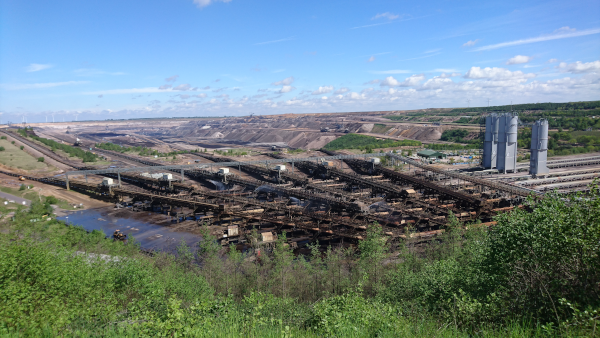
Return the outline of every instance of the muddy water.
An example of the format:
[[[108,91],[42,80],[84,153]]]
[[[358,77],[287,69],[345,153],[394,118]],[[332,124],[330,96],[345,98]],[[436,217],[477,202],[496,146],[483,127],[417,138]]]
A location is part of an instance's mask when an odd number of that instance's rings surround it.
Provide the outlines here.
[[[57,219],[68,222],[69,224],[81,226],[88,231],[97,230],[103,231],[107,236],[111,236],[118,229],[127,235],[129,239],[134,238],[141,246],[144,249],[175,253],[178,245],[184,240],[189,247],[194,248],[201,239],[200,235],[174,229],[175,223],[172,222],[170,217],[159,213],[141,212],[134,212],[127,210],[120,210],[116,211],[111,208],[104,208],[90,209],[70,212],[65,216],[57,217]]]

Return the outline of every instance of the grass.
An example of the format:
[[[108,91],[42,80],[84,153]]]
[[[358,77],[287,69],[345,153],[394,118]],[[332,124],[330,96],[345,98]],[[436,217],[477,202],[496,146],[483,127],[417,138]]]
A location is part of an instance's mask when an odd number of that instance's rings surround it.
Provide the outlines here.
[[[0,191],[16,196],[27,199],[31,201],[37,201],[40,199],[39,190],[41,188],[35,186],[30,183],[25,182],[24,184],[31,187],[31,189],[20,190],[17,188],[4,187],[0,187]],[[57,199],[58,203],[53,204],[62,209],[69,210],[78,210],[72,206],[66,201],[61,199]],[[42,200],[45,200],[46,197],[43,195],[41,195]]]
[[[371,150],[377,148],[390,148],[404,146],[421,146],[421,141],[407,140],[397,141],[386,139],[378,139],[371,136],[356,134],[347,134],[329,143],[323,148],[328,150],[351,149],[369,149]]]
[[[392,126],[388,126],[384,124],[375,124],[374,127],[371,132],[373,133],[384,134],[389,130],[392,129]]]
[[[6,149],[0,153],[0,163],[9,167],[25,170],[45,170],[49,169],[48,165],[42,162],[38,162],[36,157],[34,157],[23,150],[20,150],[18,144],[13,145],[8,140],[0,139],[0,145]]]
[[[575,137],[581,136],[586,135],[584,136],[589,136],[600,137],[600,130],[595,130],[591,131],[578,131],[568,132]],[[554,133],[549,133],[552,134]]]

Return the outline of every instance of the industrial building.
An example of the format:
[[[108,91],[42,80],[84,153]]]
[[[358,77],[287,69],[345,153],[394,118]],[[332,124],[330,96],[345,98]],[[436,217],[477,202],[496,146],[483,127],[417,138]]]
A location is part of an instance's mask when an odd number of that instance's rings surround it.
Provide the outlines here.
[[[432,150],[424,150],[417,153],[418,156],[421,157],[429,159],[439,159],[446,158],[446,155],[442,153]]]
[[[497,114],[493,113],[486,117],[485,124],[486,127],[485,131],[483,159],[483,164],[484,168],[489,169],[496,168],[497,160],[498,137],[499,127],[499,117]]]
[[[531,176],[536,176],[549,173],[549,168],[547,167],[548,133],[548,121],[543,119],[535,122],[532,127],[531,147],[530,148],[531,153],[530,158],[530,168],[529,172]]]
[[[517,156],[518,114],[510,112],[512,113],[506,113],[500,116],[499,122],[497,169],[505,173],[508,171],[516,172]]]

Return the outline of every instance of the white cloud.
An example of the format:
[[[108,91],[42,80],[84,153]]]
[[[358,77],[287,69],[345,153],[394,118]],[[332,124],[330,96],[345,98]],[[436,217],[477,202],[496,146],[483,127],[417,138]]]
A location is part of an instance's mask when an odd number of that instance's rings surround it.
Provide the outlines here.
[[[312,92],[312,95],[319,95],[328,93],[333,91],[334,87],[332,86],[320,86],[318,89]]]
[[[387,86],[392,87],[399,86],[400,82],[393,77],[392,76],[388,76],[390,77],[387,77],[382,81],[380,85],[383,86]]]
[[[33,63],[26,67],[26,72],[35,72],[39,71],[53,67],[53,65],[49,64],[37,64]]]
[[[583,73],[600,72],[600,60],[591,62],[585,63],[578,61],[574,63],[568,64],[564,62],[559,63],[558,68],[566,72],[575,73]]]
[[[549,60],[548,59],[548,63],[554,63],[558,62],[558,59],[553,58]]]
[[[174,75],[165,79],[166,82],[175,82],[179,76],[180,75]]]
[[[455,83],[450,79],[448,78],[439,77],[435,77],[433,78],[428,80],[423,84],[422,88],[425,89],[437,89],[450,85]]]
[[[272,84],[277,86],[282,85],[289,85],[293,83],[294,81],[294,77],[292,76],[284,79],[283,80],[272,83]]]
[[[343,87],[341,88],[337,90],[336,90],[334,94],[339,95],[339,94],[343,94],[350,91],[350,89],[346,87]],[[378,79],[377,81],[379,81]]]
[[[472,50],[473,51],[486,51],[506,47],[540,42],[553,40],[560,39],[571,38],[589,35],[596,34],[600,33],[600,28],[591,29],[580,31],[568,30],[566,31],[561,28],[554,33],[549,35],[540,36],[540,37],[524,39],[500,43],[492,45],[483,46]]]
[[[278,92],[281,93],[286,93],[290,92],[296,88],[288,85],[284,85]]]
[[[393,87],[400,86],[405,87],[416,86],[422,82],[425,78],[426,77],[422,74],[417,74],[419,75],[413,75],[407,78],[402,82],[398,81],[398,80],[391,76],[387,77],[381,82],[380,86],[384,86]]]
[[[329,98],[326,96],[322,96],[321,98],[322,100],[326,100]]]
[[[352,92],[348,94],[347,93],[346,98],[355,100],[363,98],[363,96],[362,95],[355,92]]]
[[[477,42],[481,41],[478,39],[474,39],[476,40],[470,40],[462,45],[464,47],[469,47],[474,46]]]
[[[186,91],[190,89],[192,87],[188,84],[182,84],[180,85],[179,85],[173,88],[173,90],[184,91]]]
[[[409,70],[405,70],[395,69],[397,70],[393,70],[375,71],[371,71],[368,73],[375,74],[402,74],[411,73],[411,71]]]
[[[380,13],[374,16],[372,19],[373,20],[381,18],[385,18],[390,20],[394,20],[400,17],[400,15],[395,14],[388,12],[384,12],[386,13]]]
[[[168,89],[172,87],[172,85],[168,84],[164,84],[166,85],[161,85],[161,86],[157,88],[160,90],[164,90]]]
[[[508,70],[503,68],[493,67],[492,68],[488,67],[484,68],[476,67],[471,67],[464,77],[468,79],[488,79],[493,81],[502,80],[521,79],[525,79],[535,77],[535,74],[530,73],[526,74],[521,71],[516,71],[512,72]]]
[[[191,95],[183,94],[178,96],[182,99],[188,99],[190,96]]]
[[[454,72],[449,74],[443,73],[438,76],[440,78],[448,78],[460,76],[463,74],[456,72]]]
[[[206,7],[207,6],[214,2],[221,2],[228,3],[232,1],[230,0],[193,0],[193,3],[197,5],[200,8]]]
[[[530,62],[533,58],[529,56],[520,55],[516,55],[508,60],[506,63],[508,65],[521,64]]]
[[[205,93],[200,93],[202,94],[195,95],[195,97],[200,98],[206,98],[207,96],[207,94]]]
[[[378,79],[374,79],[374,80],[369,81],[363,84],[366,84],[364,85],[369,84],[376,84],[381,82],[382,81]]]
[[[26,84],[0,84],[0,87],[6,90],[13,90],[34,89],[40,89],[56,87],[62,86],[86,84],[89,81],[67,81],[65,82],[42,83]]]
[[[367,61],[367,62],[371,62],[375,61],[375,56],[371,56]]]

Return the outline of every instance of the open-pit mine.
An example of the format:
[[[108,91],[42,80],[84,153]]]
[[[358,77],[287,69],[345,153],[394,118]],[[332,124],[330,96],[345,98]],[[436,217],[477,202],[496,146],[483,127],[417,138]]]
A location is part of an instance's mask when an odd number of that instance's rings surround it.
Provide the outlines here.
[[[132,212],[161,213],[171,218],[165,226],[198,235],[200,226],[207,225],[223,244],[251,245],[270,248],[284,231],[288,245],[300,251],[310,243],[325,245],[352,245],[365,236],[368,226],[376,222],[381,226],[386,239],[395,246],[408,242],[416,245],[430,241],[443,232],[452,216],[465,223],[493,226],[493,218],[497,213],[525,207],[526,197],[542,198],[546,192],[556,189],[566,192],[588,189],[589,185],[600,173],[600,156],[596,154],[547,161],[549,172],[540,178],[520,172],[527,169],[525,164],[519,164],[508,174],[481,167],[477,163],[461,166],[431,163],[416,156],[403,155],[403,148],[417,152],[421,146],[377,150],[370,153],[346,150],[329,151],[323,148],[330,142],[348,134],[362,134],[390,140],[414,140],[438,144],[443,131],[455,127],[442,123],[432,124],[391,121],[382,117],[390,112],[287,115],[218,118],[148,119],[35,124],[2,128],[0,134],[23,148],[32,157],[42,156],[53,171],[44,173],[2,165],[1,175],[78,192],[111,203],[115,208]],[[84,162],[38,140],[39,137],[93,153],[100,160],[93,162]],[[126,235],[134,230],[123,230]]]

